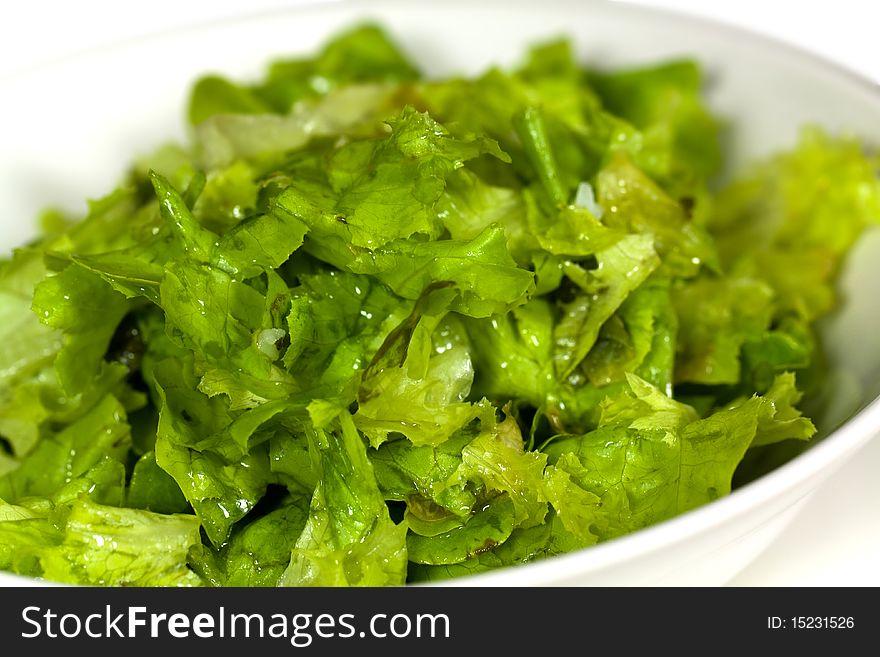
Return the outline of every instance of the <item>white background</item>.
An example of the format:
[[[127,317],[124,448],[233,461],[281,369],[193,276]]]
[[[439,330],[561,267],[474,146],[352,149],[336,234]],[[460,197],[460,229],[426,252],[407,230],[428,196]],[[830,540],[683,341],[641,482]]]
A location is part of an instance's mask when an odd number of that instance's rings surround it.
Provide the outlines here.
[[[763,555],[730,583],[734,585],[760,586],[811,585],[880,586],[880,438],[831,479],[813,497],[783,536]],[[210,1],[158,0],[131,3],[118,0],[76,0],[71,2],[30,0],[0,3],[0,77],[57,60],[69,54],[199,22],[218,20],[236,15],[260,13],[297,4],[297,0],[214,0]],[[698,14],[762,32],[824,56],[880,82],[880,39],[872,0],[836,0],[829,2],[770,0],[641,0],[641,4]]]
[[[27,0],[0,2],[0,75],[77,51],[92,48],[167,29],[236,15],[260,13],[316,0],[148,0],[141,2],[126,2],[122,0]],[[765,33],[823,54],[880,81],[880,34],[878,30],[876,0],[645,0],[635,3],[698,14]]]

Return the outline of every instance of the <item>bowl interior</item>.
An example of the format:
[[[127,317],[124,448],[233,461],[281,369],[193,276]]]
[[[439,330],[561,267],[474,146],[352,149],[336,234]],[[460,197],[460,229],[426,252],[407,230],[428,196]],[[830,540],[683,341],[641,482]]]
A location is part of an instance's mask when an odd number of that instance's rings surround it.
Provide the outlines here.
[[[0,245],[5,251],[33,236],[38,210],[51,205],[82,212],[85,198],[95,198],[112,189],[132,159],[165,141],[185,139],[184,106],[190,84],[200,74],[214,70],[236,78],[256,77],[270,58],[313,51],[334,31],[358,20],[373,19],[384,25],[427,75],[479,72],[491,64],[516,64],[527,44],[559,36],[570,36],[580,59],[603,68],[639,64],[677,56],[693,56],[703,63],[708,76],[706,94],[712,108],[727,120],[727,171],[734,171],[755,158],[793,144],[802,124],[817,123],[833,131],[851,131],[871,142],[880,144],[880,91],[867,82],[811,56],[744,32],[670,14],[610,3],[564,1],[471,3],[464,0],[448,0],[441,5],[388,1],[316,4],[295,10],[196,27],[121,44],[0,81],[5,100],[0,109],[4,148],[0,152],[0,203],[3,209]],[[880,307],[871,301],[880,272],[880,233],[871,233],[863,240],[848,262],[842,281],[844,303],[841,310],[824,322],[822,331],[834,368],[828,384],[831,394],[819,428],[827,434],[880,394],[880,340],[875,339]],[[829,463],[839,456],[827,449]]]

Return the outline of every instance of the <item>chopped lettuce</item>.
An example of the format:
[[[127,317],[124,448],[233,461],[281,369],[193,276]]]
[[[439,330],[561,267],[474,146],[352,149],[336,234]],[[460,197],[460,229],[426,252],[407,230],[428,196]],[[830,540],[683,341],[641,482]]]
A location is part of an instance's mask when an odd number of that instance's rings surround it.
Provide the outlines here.
[[[406,577],[407,553],[405,524],[396,524],[391,518],[367,455],[367,449],[349,414],[343,411],[328,429],[316,428],[309,435],[309,445],[320,479],[312,497],[308,518],[302,531],[293,548],[289,565],[281,576],[280,584],[288,586],[375,586],[404,584]]]
[[[652,525],[723,497],[757,465],[794,453],[817,432],[807,410],[825,366],[815,322],[836,307],[835,277],[861,232],[880,219],[878,160],[855,139],[808,129],[794,148],[757,165],[719,192],[713,185],[723,157],[720,120],[703,104],[699,64],[683,59],[621,72],[586,68],[566,40],[537,44],[517,69],[492,68],[479,76],[426,79],[380,27],[362,24],[334,37],[314,57],[276,60],[261,80],[239,83],[211,73],[194,84],[188,107],[192,139],[138,158],[117,190],[90,203],[84,218],[46,213],[41,236],[0,261],[0,569],[75,584],[123,586],[393,586],[483,572],[578,550]]]

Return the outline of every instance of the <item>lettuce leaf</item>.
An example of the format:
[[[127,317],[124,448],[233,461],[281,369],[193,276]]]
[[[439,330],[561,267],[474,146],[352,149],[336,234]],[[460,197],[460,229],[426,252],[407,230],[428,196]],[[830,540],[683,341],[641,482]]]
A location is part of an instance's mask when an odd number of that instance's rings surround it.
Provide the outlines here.
[[[280,584],[284,586],[368,586],[399,585],[405,583],[407,558],[406,525],[396,525],[391,519],[372,470],[363,440],[356,430],[350,415],[343,413],[338,418],[339,428],[331,431],[317,429],[310,436],[310,449],[321,477],[313,496],[306,524],[292,552],[290,564],[281,577]]]
[[[791,427],[788,410],[777,410],[776,399],[755,396],[701,419],[693,408],[669,398],[659,390],[634,375],[629,375],[627,392],[605,400],[599,427],[590,433],[578,436],[560,436],[544,447],[551,464],[565,464],[571,482],[593,496],[580,505],[601,541],[651,525],[712,501],[729,493],[735,469],[753,443],[771,439],[777,427],[781,435]],[[804,426],[804,438],[812,434],[812,430]]]
[[[62,540],[58,545],[46,550],[41,560],[44,577],[52,580],[97,586],[122,586],[135,584],[143,586],[201,586],[201,579],[186,566],[186,555],[190,548],[198,542],[198,522],[193,516],[156,514],[151,512],[103,506],[85,501],[77,501],[71,508],[62,532]]]

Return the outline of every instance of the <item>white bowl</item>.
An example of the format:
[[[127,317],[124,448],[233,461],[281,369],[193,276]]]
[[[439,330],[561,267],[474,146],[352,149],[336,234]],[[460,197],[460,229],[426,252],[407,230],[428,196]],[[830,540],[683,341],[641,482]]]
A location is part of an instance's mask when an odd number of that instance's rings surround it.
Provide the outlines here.
[[[369,2],[319,2],[293,10],[180,30],[91,52],[2,81],[0,175],[3,235],[0,247],[9,249],[33,235],[36,212],[49,204],[82,211],[85,197],[98,197],[113,187],[133,157],[168,139],[184,140],[184,103],[189,86],[199,74],[214,70],[236,78],[256,77],[273,56],[312,52],[334,31],[367,16],[381,22],[427,74],[477,73],[490,64],[514,64],[531,42],[559,35],[571,37],[582,60],[612,67],[683,55],[699,58],[709,75],[708,101],[714,110],[733,121],[728,153],[732,170],[757,157],[793,144],[801,124],[817,123],[833,130],[846,129],[880,144],[880,91],[875,85],[810,55],[750,33],[691,18],[626,5],[562,0],[422,3],[388,0]],[[874,281],[880,280],[880,240],[876,233],[866,236],[851,258],[841,281],[846,304],[823,328],[838,374],[864,390],[857,414],[842,406],[832,411],[822,428],[829,435],[792,461],[725,498],[651,528],[579,552],[452,582],[459,585],[721,585],[747,565],[778,536],[813,491],[880,430],[880,341],[875,339],[880,320]],[[0,573],[0,584],[38,583]]]

